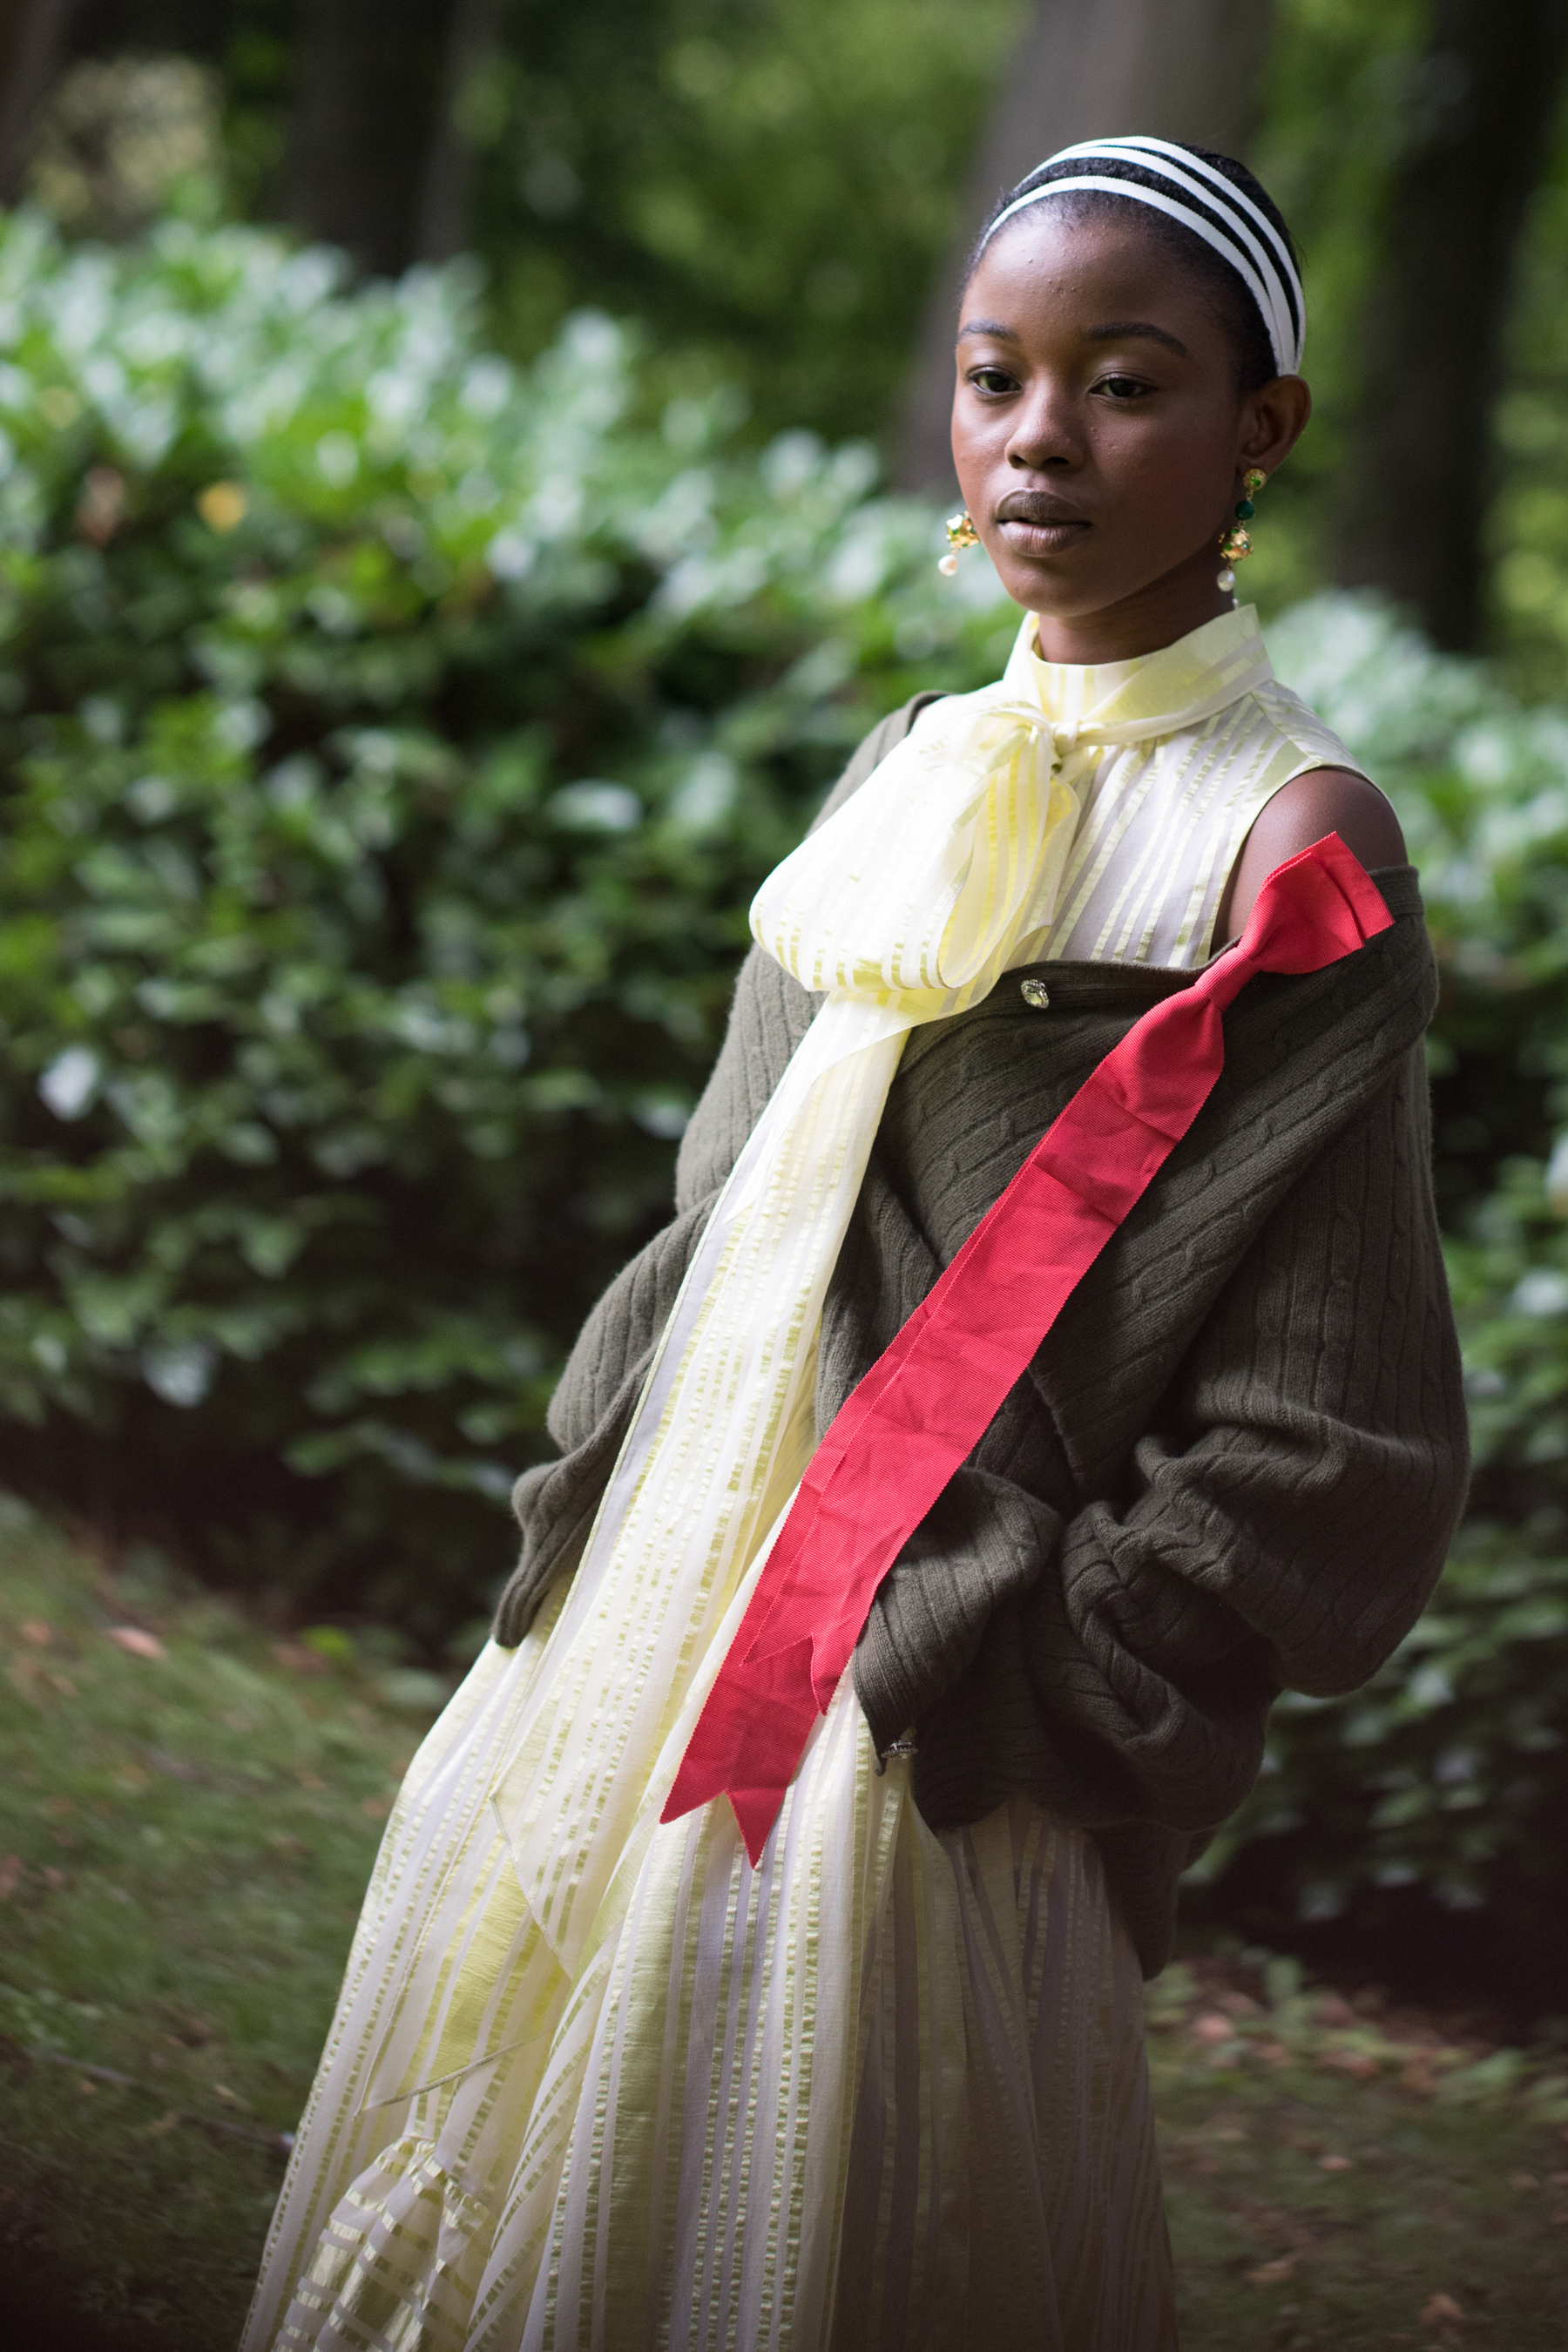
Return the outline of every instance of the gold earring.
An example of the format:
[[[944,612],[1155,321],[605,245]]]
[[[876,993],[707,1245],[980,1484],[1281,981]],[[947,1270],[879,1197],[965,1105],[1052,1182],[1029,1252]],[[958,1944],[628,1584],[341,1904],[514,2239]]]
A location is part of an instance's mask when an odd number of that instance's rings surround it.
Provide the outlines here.
[[[952,576],[957,571],[958,551],[980,543],[980,536],[966,510],[949,519],[945,527],[950,551],[939,560],[938,568],[945,576]]]
[[[1222,592],[1227,593],[1235,587],[1234,563],[1245,559],[1252,551],[1252,543],[1246,525],[1256,514],[1255,497],[1268,479],[1262,471],[1252,467],[1243,476],[1243,496],[1234,509],[1236,520],[1222,537],[1219,551],[1223,566],[1215,582]]]

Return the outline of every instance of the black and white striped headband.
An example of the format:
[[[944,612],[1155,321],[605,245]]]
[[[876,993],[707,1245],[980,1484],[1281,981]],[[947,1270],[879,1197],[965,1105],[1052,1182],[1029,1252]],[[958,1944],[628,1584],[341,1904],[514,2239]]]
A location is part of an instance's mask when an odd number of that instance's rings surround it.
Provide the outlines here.
[[[1305,325],[1304,299],[1300,278],[1283,237],[1260,207],[1222,173],[1184,147],[1149,136],[1120,136],[1079,143],[1061,150],[1037,169],[1054,177],[1038,179],[993,219],[981,239],[980,251],[1016,214],[1052,194],[1079,190],[1109,193],[1151,206],[1191,230],[1234,268],[1250,292],[1265,325],[1279,374],[1295,373],[1301,364]],[[1124,168],[1116,176],[1071,168],[1098,161]],[[1160,188],[1124,173],[1128,165],[1167,184]]]

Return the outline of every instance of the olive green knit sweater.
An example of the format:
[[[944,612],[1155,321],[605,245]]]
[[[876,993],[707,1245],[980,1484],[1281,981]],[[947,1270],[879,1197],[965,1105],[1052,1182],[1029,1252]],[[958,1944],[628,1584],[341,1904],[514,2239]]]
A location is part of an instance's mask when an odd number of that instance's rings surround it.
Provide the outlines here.
[[[1069,1300],[1032,1365],[882,1585],[854,1656],[855,1686],[879,1748],[914,1727],[914,1796],[934,1827],[975,1821],[1017,1790],[1093,1832],[1147,1970],[1168,1956],[1179,1870],[1254,1782],[1269,1706],[1282,1686],[1324,1696],[1352,1689],[1375,1670],[1415,1619],[1436,1579],[1464,1492],[1468,1451],[1459,1367],[1431,1199],[1424,1035],[1436,981],[1412,870],[1376,876],[1394,924],[1352,957],[1314,975],[1254,978],[1225,1016],[1226,1066],[1195,1125]],[[906,1046],[824,1313],[816,1402],[823,1430],[1080,1083],[1148,1006],[1194,975],[1114,964],[1037,965],[1049,1005],[1027,1003],[1013,973],[969,1013],[915,1030]],[[816,1002],[756,951],[742,967],[725,1044],[679,1156],[676,1219],[621,1275],[589,1318],[553,1399],[549,1425],[565,1456],[519,1481],[523,1556],[498,1612],[497,1640],[516,1643],[547,1587],[574,1566],[693,1243]],[[913,703],[867,740],[827,805],[837,805],[912,722]]]

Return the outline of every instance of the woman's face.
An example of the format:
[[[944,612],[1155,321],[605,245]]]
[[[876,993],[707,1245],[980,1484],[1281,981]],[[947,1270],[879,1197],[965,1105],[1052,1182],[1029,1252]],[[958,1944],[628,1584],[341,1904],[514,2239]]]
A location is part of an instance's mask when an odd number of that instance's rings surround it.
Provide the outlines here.
[[[1047,200],[1017,215],[989,245],[964,295],[958,341],[952,446],[967,509],[1009,594],[1075,639],[1088,622],[1122,623],[1158,645],[1165,607],[1172,635],[1229,606],[1216,584],[1219,537],[1232,520],[1242,472],[1254,466],[1271,475],[1306,423],[1310,399],[1300,378],[1286,377],[1249,396],[1236,391],[1236,352],[1202,288],[1157,240],[1139,232],[1133,205],[1075,219]]]

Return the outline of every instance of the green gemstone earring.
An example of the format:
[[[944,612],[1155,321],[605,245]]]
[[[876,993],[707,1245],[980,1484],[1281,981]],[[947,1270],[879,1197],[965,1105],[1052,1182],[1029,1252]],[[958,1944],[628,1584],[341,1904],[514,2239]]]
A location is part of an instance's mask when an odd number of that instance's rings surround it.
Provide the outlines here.
[[[1224,534],[1219,550],[1223,566],[1215,583],[1222,592],[1229,593],[1235,586],[1234,564],[1252,552],[1252,543],[1246,526],[1256,514],[1255,497],[1268,479],[1262,471],[1252,467],[1243,477],[1243,496],[1234,509],[1236,520]]]
[[[964,510],[948,520],[945,528],[950,551],[939,560],[938,568],[944,575],[951,576],[956,572],[959,551],[980,543],[980,537],[968,512]]]

